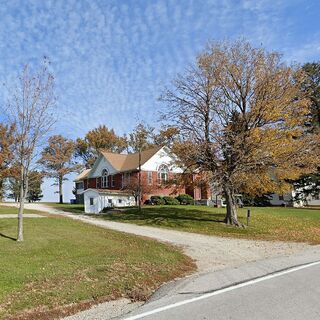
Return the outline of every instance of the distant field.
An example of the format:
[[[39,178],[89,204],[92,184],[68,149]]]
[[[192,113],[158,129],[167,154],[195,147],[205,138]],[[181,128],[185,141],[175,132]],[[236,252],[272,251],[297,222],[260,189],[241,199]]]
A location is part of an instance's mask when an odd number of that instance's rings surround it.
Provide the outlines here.
[[[15,219],[0,219],[0,319],[8,319],[12,316],[24,315],[20,319],[51,319],[86,308],[91,304],[123,297],[143,300],[156,288],[162,283],[186,274],[195,269],[193,262],[179,251],[173,247],[150,240],[122,233],[100,228],[62,217],[50,216],[44,219],[25,219],[24,225],[25,235],[25,241],[21,243],[11,240],[16,237],[17,223]],[[0,213],[6,213],[13,208],[0,207]]]
[[[253,239],[291,241],[306,242],[314,244],[320,244],[320,210],[312,209],[304,209],[273,207],[255,207],[251,208],[251,217],[250,226],[245,229],[225,225],[223,221],[225,214],[225,208],[215,208],[200,206],[144,206],[140,212],[136,209],[129,209],[123,212],[112,212],[102,215],[97,216],[97,218],[108,220],[173,229],[190,232],[212,235]],[[239,209],[239,218],[245,225],[246,221],[247,208]]]

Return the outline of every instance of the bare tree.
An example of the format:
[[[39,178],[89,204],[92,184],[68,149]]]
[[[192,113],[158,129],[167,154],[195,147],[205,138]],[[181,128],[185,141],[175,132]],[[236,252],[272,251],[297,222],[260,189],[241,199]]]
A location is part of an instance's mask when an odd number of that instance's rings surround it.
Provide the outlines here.
[[[315,168],[319,140],[318,136],[305,135],[305,124],[309,109],[310,102],[300,88],[306,74],[299,68],[282,63],[280,54],[274,52],[268,53],[262,48],[254,48],[247,41],[239,40],[234,42],[223,42],[213,43],[198,57],[196,65],[190,68],[186,74],[178,76],[174,84],[174,88],[165,92],[161,98],[169,105],[164,118],[179,130],[181,145],[179,155],[185,164],[211,173],[211,180],[222,188],[226,200],[227,208],[225,222],[229,224],[242,225],[237,218],[237,207],[235,194],[240,191],[257,195],[270,192],[285,192],[289,187],[287,181]]]
[[[24,205],[28,192],[28,181],[30,172],[33,168],[39,155],[40,145],[44,143],[47,133],[55,122],[55,118],[53,114],[53,108],[55,104],[55,98],[53,90],[54,84],[54,76],[48,71],[49,63],[46,58],[38,71],[32,72],[28,64],[25,66],[17,84],[11,91],[6,112],[10,122],[15,124],[16,128],[16,141],[15,156],[20,172],[20,186],[17,241],[23,241],[23,219]]]

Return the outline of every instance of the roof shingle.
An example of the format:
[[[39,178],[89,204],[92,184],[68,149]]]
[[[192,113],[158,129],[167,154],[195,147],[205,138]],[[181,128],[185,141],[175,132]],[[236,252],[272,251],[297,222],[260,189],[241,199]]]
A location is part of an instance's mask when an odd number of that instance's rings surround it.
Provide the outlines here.
[[[117,171],[121,171],[122,172],[134,170],[138,168],[139,166],[139,153],[127,154],[120,154],[114,153],[104,150],[100,150],[100,152],[106,159]],[[145,163],[163,147],[158,146],[141,152],[141,166]]]

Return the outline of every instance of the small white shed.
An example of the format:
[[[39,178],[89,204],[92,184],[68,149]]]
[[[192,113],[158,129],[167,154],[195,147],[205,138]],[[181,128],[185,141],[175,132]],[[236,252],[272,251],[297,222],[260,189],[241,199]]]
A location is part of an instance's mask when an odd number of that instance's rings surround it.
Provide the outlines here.
[[[85,213],[90,213],[97,214],[101,212],[104,208],[109,207],[126,207],[135,205],[135,199],[131,194],[119,191],[108,190],[98,189],[87,189],[83,192],[84,198]]]

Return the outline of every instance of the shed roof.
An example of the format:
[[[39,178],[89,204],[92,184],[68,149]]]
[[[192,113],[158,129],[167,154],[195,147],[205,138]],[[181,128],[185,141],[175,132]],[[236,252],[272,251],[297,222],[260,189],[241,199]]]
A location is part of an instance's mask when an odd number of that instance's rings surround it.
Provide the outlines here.
[[[86,169],[82,171],[74,180],[74,182],[78,182],[83,180],[87,178],[91,170],[92,169]]]

